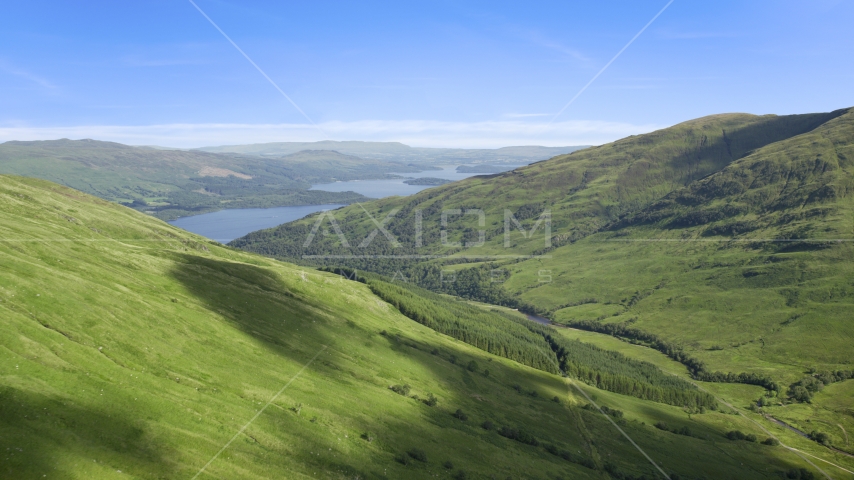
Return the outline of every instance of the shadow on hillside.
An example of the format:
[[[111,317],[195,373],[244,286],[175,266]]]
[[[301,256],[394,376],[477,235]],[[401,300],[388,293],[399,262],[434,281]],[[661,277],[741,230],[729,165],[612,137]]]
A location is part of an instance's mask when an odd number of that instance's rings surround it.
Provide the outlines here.
[[[211,311],[221,314],[230,324],[296,364],[304,364],[316,354],[321,345],[329,347],[330,357],[336,350],[346,355],[356,348],[351,343],[368,339],[373,348],[387,348],[417,362],[432,372],[433,376],[467,394],[476,393],[477,387],[467,378],[483,376],[466,371],[468,363],[475,359],[459,341],[460,349],[450,347],[428,340],[435,332],[407,318],[414,329],[422,329],[430,334],[417,340],[411,337],[411,332],[403,332],[390,323],[387,329],[368,329],[359,323],[342,316],[343,298],[305,296],[298,292],[291,292],[275,272],[258,266],[186,254],[181,256],[171,274]],[[342,278],[330,276],[328,282],[329,294],[337,293],[336,282],[350,282]],[[533,376],[527,389],[545,389]],[[318,369],[330,362],[318,359],[311,369]],[[477,382],[496,383],[498,378],[484,378]],[[505,387],[509,392],[516,381],[507,380]],[[479,355],[477,360],[482,370],[487,365]],[[319,272],[308,270],[309,275],[315,276]]]
[[[95,409],[19,389],[7,387],[0,390],[0,478],[67,477],[66,462],[86,461],[104,465],[105,469],[115,469],[118,463],[125,474],[142,477],[171,478],[175,476],[174,463],[166,459],[174,456],[164,451],[147,433],[145,429],[118,413],[103,409]]]
[[[565,404],[552,401],[554,395],[566,399],[566,386],[559,378],[555,383],[541,375],[527,374],[522,367],[497,365],[508,361],[491,357],[438,335],[413,321],[411,328],[393,320],[375,329],[346,317],[344,297],[304,297],[298,292],[290,292],[277,272],[257,266],[182,254],[171,274],[212,311],[217,312],[235,327],[295,364],[302,365],[316,353],[322,343],[330,348],[312,364],[303,381],[288,390],[231,448],[235,459],[253,457],[269,471],[295,461],[310,468],[365,478],[399,478],[447,471],[440,464],[447,460],[476,474],[501,478],[527,476],[520,465],[540,465],[538,473],[571,478],[594,473],[577,463],[591,456],[587,443],[580,438],[573,413]],[[648,471],[646,461],[623,443],[619,434],[604,419],[592,417],[602,435],[594,439],[599,451],[623,451],[623,460],[613,459],[622,469]],[[528,431],[541,441],[573,452],[573,462],[546,453],[543,447],[534,447],[504,438],[495,430],[502,426]],[[430,463],[411,461],[405,466],[396,461],[407,449],[425,449]],[[389,351],[405,356],[421,368],[397,370]],[[388,388],[392,384],[412,384],[409,396],[399,395]],[[338,293],[337,279],[330,277],[323,285],[331,295]],[[432,391],[439,395],[439,404],[430,408],[424,401]],[[470,417],[465,422],[451,415],[460,408]],[[277,432],[288,432],[291,441],[273,440]],[[372,443],[357,437],[367,431],[377,438]],[[496,427],[489,432],[480,426],[489,419]],[[702,455],[697,457],[696,468],[703,468]],[[287,407],[299,403],[302,412]],[[467,368],[472,359],[478,364],[474,369]],[[508,463],[498,457],[519,459]],[[472,458],[471,451],[482,453]]]
[[[682,183],[685,185],[722,169],[731,163],[750,154],[754,151],[770,144],[809,132],[823,124],[848,112],[848,108],[826,113],[777,116],[724,132],[724,136],[708,144],[704,142],[695,150],[687,151],[671,160],[668,165],[672,171],[681,173]]]
[[[516,373],[505,378],[501,373],[513,370],[494,366],[478,354],[478,372],[469,371],[466,366],[474,358],[465,347],[430,340],[433,332],[413,338],[410,328],[402,331],[390,322],[386,330],[369,328],[342,315],[343,298],[304,297],[298,292],[291,293],[276,272],[252,265],[182,254],[171,274],[211,311],[221,314],[232,326],[264,344],[272,352],[300,366],[312,358],[322,344],[330,347],[309,369],[315,378],[305,382],[318,388],[325,383],[351,405],[370,405],[378,401],[406,404],[420,413],[411,418],[377,410],[365,418],[361,413],[351,418],[364,430],[380,436],[371,446],[369,466],[356,460],[350,467],[345,459],[336,464],[335,469],[364,477],[393,478],[392,467],[402,467],[393,459],[406,449],[444,443],[443,437],[456,437],[456,441],[479,442],[480,422],[490,418],[497,424],[517,428],[536,423],[530,415],[538,416],[546,412],[567,422],[572,421],[569,413],[547,398],[543,379]],[[422,400],[400,396],[389,389],[390,384],[412,383],[413,392],[425,399],[432,389],[390,364],[369,364],[350,365],[367,351],[393,351],[410,359],[427,371],[432,382],[443,386],[439,406],[430,408]],[[271,408],[259,422],[278,424],[273,430],[284,429],[296,432],[301,428],[318,429],[322,425],[309,423],[308,412],[323,400],[316,398],[307,402],[302,416],[285,407]],[[305,458],[308,464],[317,461],[310,451],[334,451],[338,445],[318,447],[318,438],[288,447],[290,458]],[[533,427],[539,438],[550,437],[559,444],[567,443],[562,434],[549,432],[541,426]],[[473,415],[471,421],[463,423],[451,415],[459,407]],[[300,385],[285,392],[278,403],[289,397],[298,402]],[[525,392],[542,391],[539,398],[517,393],[512,386],[519,384]],[[329,276],[329,294],[335,293],[337,283],[348,281]],[[452,452],[442,458],[462,463],[463,452]],[[492,442],[509,442],[512,451],[518,448],[513,441],[496,439]],[[567,462],[565,468],[570,472],[579,465]],[[499,474],[490,468],[486,461],[483,472]],[[542,453],[525,445],[536,457]],[[530,403],[541,405],[542,409],[530,409]],[[492,375],[484,375],[483,370],[492,367]],[[504,471],[502,478],[517,472]],[[427,329],[413,322],[414,329]],[[505,398],[496,404],[496,396]],[[313,277],[319,272],[308,271]]]
[[[227,319],[231,325],[258,340],[277,354],[284,356],[299,364],[303,364],[315,354],[322,345],[328,345],[328,338],[323,331],[324,313],[331,314],[332,310],[323,305],[322,300],[301,298],[300,294],[291,292],[274,271],[248,264],[214,259],[188,254],[181,254],[170,275],[185,286],[189,292],[204,304],[210,311],[218,313]]]

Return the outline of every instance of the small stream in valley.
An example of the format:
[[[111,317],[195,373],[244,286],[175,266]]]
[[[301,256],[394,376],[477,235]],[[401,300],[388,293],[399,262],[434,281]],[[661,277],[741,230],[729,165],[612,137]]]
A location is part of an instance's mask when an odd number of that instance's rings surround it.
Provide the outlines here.
[[[525,316],[530,320],[543,325],[551,325],[552,322],[548,319],[540,316],[525,313]]]

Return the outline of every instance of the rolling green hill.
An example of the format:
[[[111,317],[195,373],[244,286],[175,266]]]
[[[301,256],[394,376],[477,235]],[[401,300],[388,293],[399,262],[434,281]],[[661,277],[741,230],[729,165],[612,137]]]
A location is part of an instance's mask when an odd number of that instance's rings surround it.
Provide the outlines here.
[[[0,175],[0,359],[0,476],[7,478],[526,478],[655,478],[661,474],[615,428],[612,420],[673,478],[778,478],[784,471],[813,468],[788,449],[724,437],[732,429],[765,437],[751,422],[726,410],[699,412],[603,391],[487,353],[411,320],[359,282],[224,247],[127,208],[42,180]],[[589,404],[591,400],[607,408],[609,419]],[[796,438],[799,448],[818,448]]]
[[[302,247],[313,220],[309,219],[281,229],[294,237],[294,241],[267,242],[258,235],[250,236],[240,245],[256,243],[263,253],[294,257],[319,254],[360,255],[393,254],[461,254],[458,247],[446,247],[441,241],[441,212],[445,209],[482,209],[485,215],[485,245],[463,255],[494,255],[506,250],[521,255],[536,253],[545,248],[542,236],[526,240],[514,235],[512,249],[504,249],[504,214],[507,209],[528,229],[545,208],[551,211],[552,247],[560,246],[594,233],[629,213],[640,211],[667,195],[715,172],[762,147],[803,134],[847,112],[840,110],[832,113],[788,116],[734,114],[706,117],[645,135],[629,137],[611,144],[590,148],[501,174],[474,177],[404,198],[390,198],[371,203],[369,211],[378,213],[380,218],[395,208],[400,210],[388,223],[388,228],[402,245],[394,247],[381,236],[367,247],[341,248],[338,237],[317,238],[307,247]],[[376,227],[361,207],[351,207],[336,214],[345,234],[358,242]],[[450,242],[458,242],[467,231],[466,241],[475,241],[476,217],[453,215],[447,219]],[[422,247],[416,251],[415,218],[420,209],[423,218]]]
[[[438,291],[537,312],[562,324],[613,335],[657,349],[688,366],[698,379],[765,385],[776,406],[789,401],[795,384],[816,371],[851,371],[854,330],[850,323],[854,290],[854,111],[846,109],[828,113],[786,116],[718,115],[690,121],[664,130],[561,156],[504,174],[472,178],[403,198],[391,198],[334,211],[340,236],[327,213],[237,239],[233,245],[250,251],[312,264],[339,265],[384,273]],[[830,414],[841,424],[850,422],[851,400]],[[381,223],[399,245],[380,234],[364,241]],[[550,211],[551,242],[544,234],[546,210]],[[529,232],[539,223],[538,230],[527,236],[517,230],[517,223]]]

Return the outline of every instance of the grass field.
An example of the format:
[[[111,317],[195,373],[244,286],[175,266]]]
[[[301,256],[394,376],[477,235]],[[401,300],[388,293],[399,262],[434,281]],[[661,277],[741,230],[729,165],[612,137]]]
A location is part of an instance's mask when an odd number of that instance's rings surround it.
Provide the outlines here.
[[[0,337],[0,472],[7,478],[191,478],[234,438],[198,478],[461,478],[459,471],[471,478],[607,478],[604,469],[655,479],[656,471],[601,414],[581,407],[588,403],[561,378],[496,357],[423,327],[399,314],[358,282],[223,247],[128,209],[44,181],[4,176],[0,177],[0,310],[5,321]],[[780,471],[809,465],[782,448],[726,440],[722,435],[730,428],[750,429],[742,417],[716,412],[690,415],[681,409],[583,387],[597,403],[626,412],[622,427],[662,468],[683,478],[779,478]],[[525,445],[479,426],[488,419],[497,426],[521,428],[538,439],[541,446]],[[650,426],[655,422],[691,426],[703,439],[674,434]],[[541,445],[549,443],[572,454],[572,462],[551,454]],[[410,384],[409,397],[396,394],[388,386]],[[433,408],[412,397],[426,398],[432,393],[439,401]],[[459,408],[468,416],[465,422],[451,415]],[[472,359],[479,366],[473,371],[463,367]]]

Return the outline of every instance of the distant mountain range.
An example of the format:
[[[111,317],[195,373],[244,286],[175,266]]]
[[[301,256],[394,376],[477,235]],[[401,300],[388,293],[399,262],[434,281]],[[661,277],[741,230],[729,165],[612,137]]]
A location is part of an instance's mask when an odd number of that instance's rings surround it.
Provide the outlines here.
[[[283,142],[258,144],[203,147],[196,150],[217,153],[232,153],[261,156],[282,156],[305,150],[330,150],[367,159],[378,159],[405,163],[428,164],[491,163],[523,165],[582,149],[588,146],[545,147],[541,146],[512,146],[495,149],[472,149],[411,147],[398,142],[325,141],[317,142]]]
[[[228,208],[241,208],[348,203],[366,198],[351,192],[338,193],[308,190],[313,183],[323,183],[341,180],[387,178],[391,172],[417,172],[425,169],[378,160],[366,160],[334,152],[305,152],[274,159],[229,154],[136,147],[110,142],[62,139],[51,141],[11,141],[0,144],[0,173],[29,176],[53,181],[108,200],[119,202],[166,220]]]
[[[167,220],[229,208],[258,208],[296,205],[347,204],[367,198],[352,192],[328,192],[309,189],[311,185],[339,181],[396,178],[395,174],[437,169],[437,164],[488,161],[495,163],[526,164],[553,156],[554,152],[577,148],[515,147],[493,150],[413,149],[400,143],[354,142],[323,142],[251,145],[193,150],[172,149],[152,146],[136,147],[112,142],[61,139],[50,141],[11,141],[0,144],[0,173],[30,176],[56,182],[112,201],[116,201]]]

